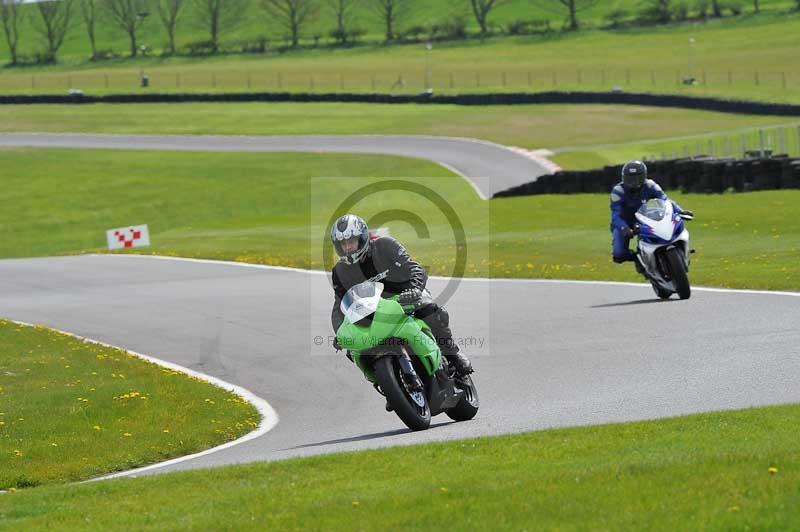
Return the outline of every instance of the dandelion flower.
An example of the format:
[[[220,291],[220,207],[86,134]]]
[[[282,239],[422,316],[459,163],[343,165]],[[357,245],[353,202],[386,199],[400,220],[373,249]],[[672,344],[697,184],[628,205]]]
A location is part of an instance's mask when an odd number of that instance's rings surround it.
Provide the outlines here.
[[[775,474],[778,472],[778,468],[773,466],[771,467],[769,467],[768,470],[769,473],[774,475]]]
[[[100,430],[101,430],[100,426],[96,425],[94,427],[93,425],[93,430],[99,431]]]
[[[132,435],[131,433],[127,433],[127,432],[122,435],[126,437],[131,437]]]

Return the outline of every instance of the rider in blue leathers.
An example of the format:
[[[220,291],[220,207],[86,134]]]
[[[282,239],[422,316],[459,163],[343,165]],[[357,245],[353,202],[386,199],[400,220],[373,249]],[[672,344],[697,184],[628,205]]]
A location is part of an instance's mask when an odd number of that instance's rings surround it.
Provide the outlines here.
[[[667,200],[667,196],[656,182],[647,178],[647,167],[642,161],[629,161],[622,169],[622,181],[613,187],[610,200],[612,243],[612,255],[614,263],[622,263],[628,261],[633,261],[637,263],[635,253],[629,249],[630,240],[634,234],[635,214],[642,204],[651,199],[657,198]],[[684,210],[673,201],[677,213],[692,215],[690,211]]]

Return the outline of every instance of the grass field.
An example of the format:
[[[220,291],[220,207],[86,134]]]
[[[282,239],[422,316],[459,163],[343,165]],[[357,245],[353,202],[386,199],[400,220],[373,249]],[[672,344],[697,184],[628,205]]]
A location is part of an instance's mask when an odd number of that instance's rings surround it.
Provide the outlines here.
[[[431,54],[431,84],[436,92],[576,90],[607,90],[616,86],[629,91],[664,92],[790,102],[800,102],[800,73],[796,68],[796,45],[794,37],[800,17],[800,12],[773,12],[760,15],[710,21],[705,24],[685,24],[612,31],[596,30],[540,36],[504,37],[482,42],[475,40],[437,44]],[[76,65],[68,62],[54,69],[6,69],[0,76],[0,90],[7,92],[62,92],[75,87],[91,93],[154,91],[294,91],[421,92],[425,86],[426,52],[421,44],[385,47],[372,45],[345,49],[306,50],[267,56],[227,56],[208,59],[151,57],[132,62],[127,60],[101,65]],[[680,84],[680,79],[689,75],[689,38],[694,38],[691,73],[701,84],[691,87]],[[142,68],[151,79],[150,89],[140,89],[138,85]]]
[[[615,265],[610,260],[608,195],[534,196],[482,202],[466,182],[431,163],[385,157],[311,154],[245,154],[35,150],[0,150],[0,163],[6,171],[7,201],[0,224],[6,237],[0,243],[0,257],[40,256],[104,250],[106,228],[137,223],[150,224],[152,245],[148,252],[313,268],[323,267],[318,252],[339,201],[375,177],[405,177],[437,190],[461,216],[473,250],[488,250],[469,260],[466,275],[478,276],[637,280],[632,268]],[[696,254],[691,273],[692,283],[718,286],[798,290],[800,277],[800,228],[796,219],[800,191],[787,190],[733,195],[671,195],[685,207],[694,210],[698,218],[690,227]],[[415,201],[413,210],[431,227],[431,239],[419,238],[406,223],[389,224],[392,231],[435,274],[452,274],[451,231],[444,217],[431,203]],[[358,204],[356,210],[368,219],[379,212],[408,205],[409,197],[403,192],[387,192]],[[337,178],[319,182],[315,177]]]
[[[541,529],[577,530],[594,529],[624,530],[726,529],[791,530],[800,527],[796,427],[800,406],[795,405],[699,415],[665,420],[558,430],[343,454],[75,486],[27,490],[0,497],[0,528],[12,530],[77,529],[207,529],[342,530],[431,529],[446,526],[457,529],[508,530]]]
[[[196,452],[239,437],[257,427],[259,415],[256,409],[237,396],[207,383],[138,359],[122,351],[84,342],[40,327],[26,327],[0,319],[0,489],[19,488],[76,481]]]
[[[0,117],[0,132],[34,131],[71,132],[193,134],[240,134],[263,135],[294,134],[410,134],[473,137],[526,148],[548,148],[557,151],[556,162],[569,168],[592,168],[636,158],[708,151],[708,140],[712,141],[717,154],[724,154],[724,138],[735,153],[739,152],[741,136],[745,134],[747,148],[759,146],[758,129],[766,130],[765,143],[779,151],[778,129],[786,130],[784,146],[790,154],[800,155],[797,132],[800,121],[795,118],[750,116],[698,111],[630,106],[595,105],[572,106],[564,105],[468,107],[437,105],[287,104],[185,104],[9,106]]]

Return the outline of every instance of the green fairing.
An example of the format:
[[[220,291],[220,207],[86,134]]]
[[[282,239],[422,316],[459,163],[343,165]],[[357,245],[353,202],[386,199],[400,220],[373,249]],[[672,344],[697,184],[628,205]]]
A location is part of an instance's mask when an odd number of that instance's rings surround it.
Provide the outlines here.
[[[439,368],[441,361],[441,353],[428,325],[423,321],[406,314],[400,304],[392,299],[382,299],[369,326],[357,326],[345,319],[337,332],[337,338],[340,345],[351,352],[354,361],[370,382],[375,383],[375,377],[364,355],[368,355],[370,350],[381,345],[392,345],[386,341],[393,338],[405,340],[407,345],[420,360],[430,377]]]

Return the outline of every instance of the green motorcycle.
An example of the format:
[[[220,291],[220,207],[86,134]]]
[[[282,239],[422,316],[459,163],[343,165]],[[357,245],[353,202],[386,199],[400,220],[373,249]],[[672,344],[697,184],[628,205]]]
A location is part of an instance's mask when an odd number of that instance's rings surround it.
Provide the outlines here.
[[[353,287],[342,297],[341,308],[345,319],[336,334],[340,346],[348,351],[353,361],[378,391],[386,397],[388,404],[411,430],[423,430],[429,427],[432,416],[443,412],[457,422],[471,419],[476,415],[479,405],[478,394],[470,376],[458,377],[442,355],[430,327],[423,321],[407,314],[395,297],[382,298],[384,287],[382,283],[367,281]]]

